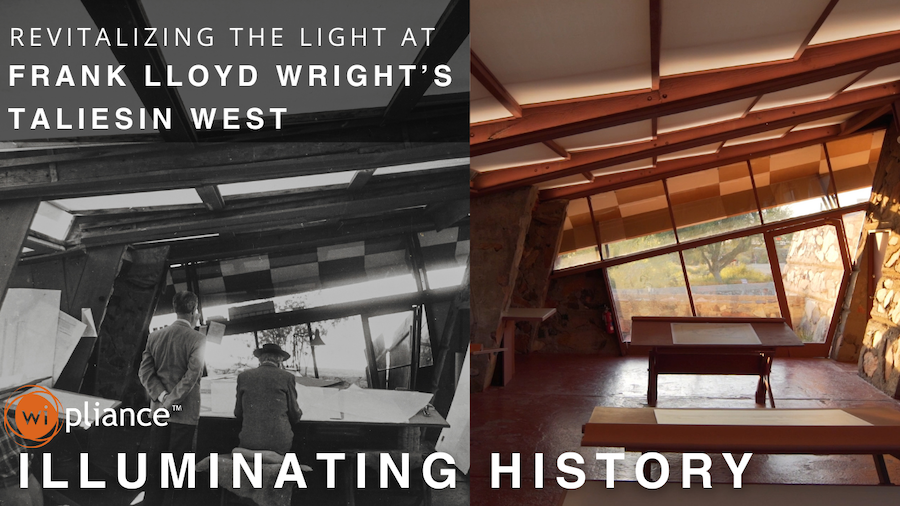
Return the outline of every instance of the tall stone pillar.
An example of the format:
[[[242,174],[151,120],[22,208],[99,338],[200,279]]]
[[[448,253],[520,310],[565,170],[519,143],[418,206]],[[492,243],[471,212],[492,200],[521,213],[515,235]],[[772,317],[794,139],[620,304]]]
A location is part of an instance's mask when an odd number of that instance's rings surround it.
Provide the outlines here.
[[[895,126],[887,130],[874,179],[870,210],[867,220],[866,229],[891,229],[881,277],[876,284],[876,295],[861,347],[858,366],[860,375],[874,385],[895,398],[900,398],[900,311],[900,145],[898,141],[899,129]]]

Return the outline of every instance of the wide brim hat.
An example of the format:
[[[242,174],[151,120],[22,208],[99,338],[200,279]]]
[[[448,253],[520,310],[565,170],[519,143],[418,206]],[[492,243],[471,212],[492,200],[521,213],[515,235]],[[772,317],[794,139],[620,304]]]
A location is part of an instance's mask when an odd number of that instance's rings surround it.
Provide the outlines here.
[[[274,343],[265,343],[262,347],[257,349],[253,351],[253,355],[259,359],[260,354],[269,353],[278,354],[281,358],[283,360],[289,359],[291,355],[282,349],[278,344]]]

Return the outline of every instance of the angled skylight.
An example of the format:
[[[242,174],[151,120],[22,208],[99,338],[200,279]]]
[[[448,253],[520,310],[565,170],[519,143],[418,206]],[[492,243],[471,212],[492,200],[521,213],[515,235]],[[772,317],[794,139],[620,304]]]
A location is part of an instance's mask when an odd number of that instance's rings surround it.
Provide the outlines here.
[[[238,195],[261,193],[319,187],[349,184],[356,171],[337,172],[282,178],[223,184],[218,185],[219,191],[223,197]]]
[[[451,167],[468,165],[471,160],[467,157],[462,158],[458,158],[438,160],[378,168],[373,175],[376,176],[411,172],[431,170]]]
[[[36,213],[31,225],[31,230],[61,241],[67,237],[69,229],[73,220],[73,216],[51,203],[45,202],[41,202]]]
[[[81,211],[111,209],[154,207],[195,204],[202,204],[202,200],[194,189],[177,189],[135,193],[130,193],[62,199],[53,202],[59,206],[70,211]]]

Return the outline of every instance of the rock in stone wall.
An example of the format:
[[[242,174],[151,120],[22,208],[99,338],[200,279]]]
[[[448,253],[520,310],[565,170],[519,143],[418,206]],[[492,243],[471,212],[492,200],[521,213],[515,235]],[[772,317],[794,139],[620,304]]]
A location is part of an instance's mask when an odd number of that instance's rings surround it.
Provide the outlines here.
[[[803,311],[799,314],[792,314],[793,329],[804,342],[824,342],[830,325],[844,271],[837,234],[833,227],[823,226],[794,233],[786,259],[786,264],[782,272],[789,305],[792,309],[802,307]]]
[[[514,292],[512,296],[511,307],[523,307],[532,308],[545,307],[545,301],[550,283],[550,277],[561,239],[565,221],[568,200],[556,200],[538,204],[534,209],[524,245]],[[538,328],[545,324],[535,325],[528,322],[519,322],[517,326],[516,344],[518,352],[532,352]]]
[[[470,261],[471,341],[487,348],[497,347],[497,333],[502,312],[508,308],[518,272],[518,267],[532,213],[537,197],[537,190],[534,186],[472,198],[470,206],[471,224]],[[473,390],[480,391],[489,384],[494,368],[494,361],[487,355],[473,356],[471,367]]]
[[[603,330],[602,305],[609,304],[602,271],[595,270],[586,273],[552,279],[547,297],[547,305],[557,307],[557,314],[541,325],[534,347],[535,351],[565,353],[597,353],[619,355],[619,350],[616,336],[608,334]]]
[[[899,398],[898,383],[900,376],[900,345],[897,340],[900,333],[900,282],[900,207],[900,146],[897,141],[899,130],[893,126],[886,133],[874,181],[869,215],[867,219],[867,228],[890,228],[891,232],[880,279],[876,285],[876,296],[864,337],[858,365],[860,375],[874,385],[890,395]]]

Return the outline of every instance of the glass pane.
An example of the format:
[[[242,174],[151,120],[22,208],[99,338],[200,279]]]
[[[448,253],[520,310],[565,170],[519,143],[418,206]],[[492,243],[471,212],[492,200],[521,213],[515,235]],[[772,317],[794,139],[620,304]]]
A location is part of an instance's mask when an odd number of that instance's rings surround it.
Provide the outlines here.
[[[602,258],[612,258],[648,250],[676,243],[662,180],[649,183],[630,187],[591,196],[591,204],[599,230],[599,236],[602,243]]]
[[[581,198],[569,202],[560,248],[554,269],[562,269],[595,262],[600,260],[597,244],[589,209],[587,199]]]
[[[413,320],[413,310],[404,312],[370,317],[369,322],[376,361],[381,379],[388,389],[409,388],[412,349],[410,336]],[[420,348],[419,367],[425,367],[433,364],[432,350],[427,326],[423,320],[422,325],[422,340]]]
[[[844,272],[835,226],[825,225],[819,227],[786,234],[775,237],[775,243],[791,318],[793,329],[803,342],[820,343],[825,342],[835,306]]]
[[[697,316],[710,317],[780,317],[781,314],[763,235],[753,235],[685,250],[684,257]]]
[[[769,223],[820,212],[835,208],[836,204],[830,193],[831,180],[823,148],[820,144],[751,160],[751,164],[765,223]]]
[[[624,341],[630,341],[631,327],[631,317],[636,316],[692,316],[680,261],[677,253],[671,253],[608,268],[607,271],[612,295]]]
[[[679,240],[684,241],[709,236],[760,225],[752,183],[747,163],[740,163],[669,178],[667,184]]]
[[[868,201],[871,191],[871,187],[880,154],[885,132],[881,131],[867,133],[827,143],[827,147],[838,195],[838,199],[841,206],[846,206]]]
[[[855,262],[860,247],[862,243],[862,238],[863,226],[865,221],[866,211],[857,211],[857,212],[846,214],[842,217],[848,248],[850,259]]]

